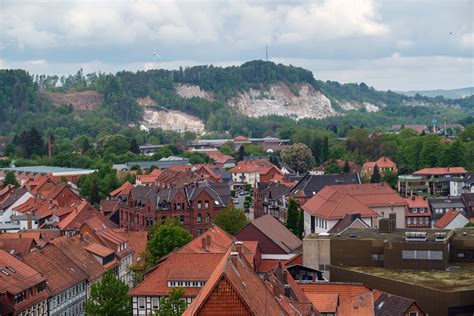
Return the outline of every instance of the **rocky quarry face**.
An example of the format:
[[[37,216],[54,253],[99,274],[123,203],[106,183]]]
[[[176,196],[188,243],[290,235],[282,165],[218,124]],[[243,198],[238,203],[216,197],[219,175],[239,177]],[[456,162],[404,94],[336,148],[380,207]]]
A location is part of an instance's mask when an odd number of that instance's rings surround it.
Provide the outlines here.
[[[213,100],[213,94],[201,89],[199,86],[195,85],[184,84],[180,84],[175,87],[175,89],[177,94],[183,98],[191,98],[195,97],[202,98],[206,99],[210,101]]]

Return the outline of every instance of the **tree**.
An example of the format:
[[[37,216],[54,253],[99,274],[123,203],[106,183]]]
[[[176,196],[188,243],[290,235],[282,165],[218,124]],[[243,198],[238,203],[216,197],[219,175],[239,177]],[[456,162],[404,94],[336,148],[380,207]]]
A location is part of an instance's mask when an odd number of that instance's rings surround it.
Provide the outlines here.
[[[381,177],[379,169],[377,165],[375,165],[374,168],[373,173],[370,180],[371,183],[379,183],[381,181]]]
[[[6,187],[8,185],[14,185],[17,189],[19,186],[19,184],[16,179],[14,172],[10,171],[6,173],[3,183],[2,188]]]
[[[325,168],[325,174],[339,174],[341,171],[340,167],[333,161],[330,162]]]
[[[181,316],[186,308],[186,302],[183,300],[184,296],[184,289],[174,289],[169,292],[168,297],[160,297],[160,306],[159,310],[155,311],[154,314],[156,316]]]
[[[241,145],[238,151],[238,155],[237,160],[239,161],[243,161],[245,156],[246,156],[245,146]]]
[[[100,195],[98,186],[95,178],[93,178],[92,181],[90,194],[89,199],[92,204],[98,205],[100,202]]]
[[[214,224],[218,226],[229,233],[229,234],[233,235],[242,228],[248,223],[248,219],[243,210],[235,207],[236,206],[231,205],[223,209],[224,210],[219,211],[214,220]]]
[[[188,231],[176,224],[168,221],[160,225],[152,231],[152,238],[148,241],[147,246],[152,258],[153,263],[155,263],[161,258],[167,255],[175,249],[184,246],[192,240],[192,235]]]
[[[101,280],[92,284],[91,289],[90,296],[86,303],[85,308],[87,314],[94,315],[102,315],[106,316],[121,315],[130,315],[131,313],[130,299],[128,295],[128,286],[122,281],[116,278],[111,269],[106,273],[105,273]]]
[[[467,163],[465,158],[466,154],[466,149],[464,145],[460,141],[456,141],[447,147],[444,153],[443,161],[443,165],[447,167],[463,166]]]
[[[133,137],[130,144],[130,147],[129,151],[133,153],[138,154],[140,153],[140,148],[136,139],[134,138]]]
[[[281,157],[284,163],[295,170],[295,172],[306,172],[312,168],[315,164],[315,160],[310,149],[304,144],[298,143],[291,146],[281,151]]]
[[[350,169],[351,171],[349,163],[346,159],[343,169],[343,173],[346,174],[350,173]]]
[[[296,235],[300,238],[303,238],[304,232],[304,211],[300,209],[298,212],[297,229]]]
[[[286,227],[295,234],[297,233],[298,227],[298,219],[299,207],[296,201],[292,198],[289,199],[289,200],[287,216],[286,223]]]
[[[328,160],[329,158],[330,153],[329,152],[329,141],[328,136],[325,136],[323,142],[322,153],[321,162],[324,162]]]
[[[388,171],[383,172],[382,177],[382,181],[387,182],[392,188],[396,189],[398,181],[398,175],[395,173],[391,171],[387,170]]]

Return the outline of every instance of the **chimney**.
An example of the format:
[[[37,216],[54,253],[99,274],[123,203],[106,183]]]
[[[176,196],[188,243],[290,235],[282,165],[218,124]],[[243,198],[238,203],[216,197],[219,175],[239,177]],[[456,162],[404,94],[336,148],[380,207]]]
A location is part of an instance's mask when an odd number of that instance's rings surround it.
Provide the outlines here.
[[[283,280],[284,284],[288,284],[288,272],[285,268],[285,270],[283,270]]]
[[[231,252],[230,254],[231,260],[235,267],[236,266],[237,266],[239,254],[236,252]]]
[[[202,239],[201,237],[202,249],[207,250],[207,245],[206,238],[203,237]]]
[[[242,254],[243,243],[241,241],[237,241],[234,243],[235,247],[235,252],[239,253],[237,254]]]
[[[32,214],[31,212],[27,212],[27,227],[30,231],[32,228]]]
[[[211,237],[212,236],[208,235],[207,234],[206,239],[207,248],[210,248],[211,244]]]
[[[291,288],[289,284],[284,284],[284,293],[286,297],[291,298]]]

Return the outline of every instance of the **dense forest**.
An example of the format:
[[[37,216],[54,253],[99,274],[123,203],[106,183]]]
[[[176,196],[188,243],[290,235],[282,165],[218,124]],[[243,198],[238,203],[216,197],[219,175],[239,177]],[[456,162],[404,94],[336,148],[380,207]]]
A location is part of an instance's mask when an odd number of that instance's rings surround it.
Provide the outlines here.
[[[179,110],[200,117],[206,124],[207,134],[201,137],[233,137],[240,134],[253,137],[278,136],[306,144],[312,148],[317,162],[322,162],[316,148],[326,135],[331,145],[331,154],[326,153],[325,158],[362,160],[376,158],[377,150],[354,154],[343,138],[349,138],[356,131],[362,130],[369,134],[375,131],[387,131],[392,124],[429,124],[434,117],[440,122],[460,123],[465,126],[474,124],[474,97],[456,100],[448,100],[443,98],[409,97],[389,91],[383,92],[363,84],[342,84],[335,82],[316,80],[311,72],[301,68],[260,61],[252,61],[239,66],[226,67],[200,66],[175,70],[154,70],[133,72],[123,71],[114,75],[99,73],[84,74],[82,70],[73,75],[60,77],[40,75],[32,76],[22,70],[0,70],[0,145],[3,138],[6,146],[3,150],[20,165],[34,163],[89,167],[97,162],[106,163],[148,158],[138,156],[131,142],[158,144],[185,145],[197,137],[189,132],[182,134],[155,129],[145,132],[137,128],[143,112],[135,98],[149,96],[162,107]],[[226,100],[242,90],[264,87],[275,82],[283,82],[290,86],[302,82],[310,84],[333,100],[347,100],[386,105],[377,113],[367,113],[362,110],[345,112],[341,115],[322,119],[302,119],[297,121],[288,117],[269,116],[256,118],[244,116],[226,105]],[[76,111],[69,105],[58,106],[42,96],[42,91],[64,92],[94,90],[102,95],[102,101],[97,109],[88,111]],[[180,83],[196,84],[214,96],[212,101],[199,98],[183,99],[175,93],[175,85]],[[53,158],[46,158],[46,143],[49,139],[52,143]],[[400,139],[394,140],[387,136],[389,149],[397,142],[397,150],[403,147]],[[431,106],[406,106],[407,102],[418,101]],[[406,163],[407,171],[427,163]],[[462,144],[468,152],[473,144],[469,139]],[[158,158],[169,153],[168,149],[152,158]],[[403,164],[404,155],[400,153],[399,161]],[[203,161],[204,157],[192,157],[197,161]],[[441,160],[431,164],[443,164]],[[309,135],[315,139],[308,139]]]

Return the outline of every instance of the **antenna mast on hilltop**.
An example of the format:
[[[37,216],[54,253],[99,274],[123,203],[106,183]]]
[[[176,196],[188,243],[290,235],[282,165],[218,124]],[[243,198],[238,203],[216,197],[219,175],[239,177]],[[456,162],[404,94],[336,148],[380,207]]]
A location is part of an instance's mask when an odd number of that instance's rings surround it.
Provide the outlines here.
[[[266,45],[266,53],[265,51],[266,55],[266,59],[264,60],[268,61],[268,45]]]

